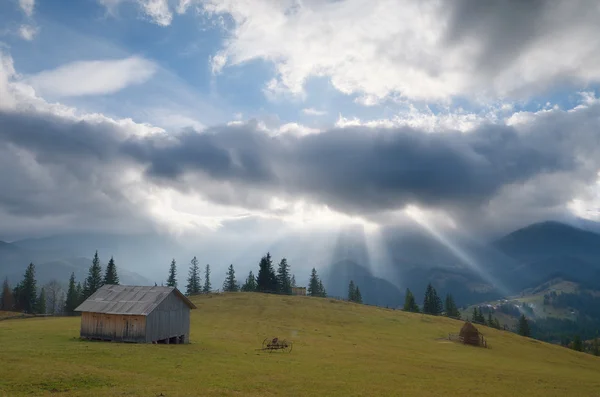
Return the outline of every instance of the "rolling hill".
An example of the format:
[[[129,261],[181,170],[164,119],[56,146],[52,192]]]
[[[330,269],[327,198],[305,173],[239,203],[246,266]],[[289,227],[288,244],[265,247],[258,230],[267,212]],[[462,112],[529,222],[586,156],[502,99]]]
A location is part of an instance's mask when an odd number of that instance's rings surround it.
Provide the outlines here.
[[[332,396],[438,396],[442,395],[513,396],[517,394],[531,396],[595,396],[600,388],[597,372],[600,358],[502,331],[480,327],[490,345],[489,349],[466,346],[445,339],[449,333],[457,333],[463,323],[459,321],[349,303],[328,299],[243,293],[193,297],[198,309],[192,312],[191,345],[142,345],[79,341],[79,318],[40,318],[0,321],[0,342],[2,349],[3,374],[0,380],[0,395],[114,396],[118,395],[141,396]],[[295,345],[291,353],[267,353],[258,351],[264,338],[276,336],[292,340]]]

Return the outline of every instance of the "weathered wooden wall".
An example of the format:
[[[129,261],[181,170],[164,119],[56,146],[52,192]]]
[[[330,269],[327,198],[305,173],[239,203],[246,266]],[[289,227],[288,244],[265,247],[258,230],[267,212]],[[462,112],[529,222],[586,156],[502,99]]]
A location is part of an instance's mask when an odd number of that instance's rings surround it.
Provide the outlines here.
[[[81,337],[102,339],[129,342],[145,342],[146,328],[146,317],[139,315],[120,315],[83,312],[81,318],[81,329],[80,333]]]
[[[185,343],[189,343],[190,321],[190,308],[180,299],[173,293],[172,293],[159,304],[146,318],[146,342],[153,342],[159,340],[185,335]]]

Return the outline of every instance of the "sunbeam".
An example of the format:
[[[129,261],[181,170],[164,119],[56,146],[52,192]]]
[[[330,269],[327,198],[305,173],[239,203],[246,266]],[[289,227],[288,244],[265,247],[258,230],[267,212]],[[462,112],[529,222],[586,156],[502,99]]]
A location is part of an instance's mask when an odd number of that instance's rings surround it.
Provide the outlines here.
[[[447,238],[444,233],[433,225],[423,211],[414,205],[409,205],[403,211],[406,215],[438,241],[442,244],[454,255],[472,270],[475,271],[478,275],[498,289],[502,294],[507,295],[509,290],[497,280],[492,277],[487,273],[470,257],[470,255]],[[449,224],[453,229],[457,229],[455,223],[449,218],[448,218],[451,222]]]

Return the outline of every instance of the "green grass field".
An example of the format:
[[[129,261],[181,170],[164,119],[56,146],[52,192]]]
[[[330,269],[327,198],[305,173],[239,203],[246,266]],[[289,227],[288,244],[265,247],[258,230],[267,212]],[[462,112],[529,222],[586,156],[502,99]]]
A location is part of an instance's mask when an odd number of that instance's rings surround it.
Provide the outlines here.
[[[258,294],[237,293],[193,298],[199,309],[192,311],[191,345],[143,345],[82,341],[78,339],[79,318],[37,318],[0,321],[0,396],[160,396],[306,396],[454,396],[463,395],[486,396],[600,396],[600,358],[480,326],[492,348],[488,349],[467,346],[441,339],[459,331],[463,322],[319,298],[274,296]],[[276,336],[293,340],[295,346],[290,354],[257,352],[264,338]]]

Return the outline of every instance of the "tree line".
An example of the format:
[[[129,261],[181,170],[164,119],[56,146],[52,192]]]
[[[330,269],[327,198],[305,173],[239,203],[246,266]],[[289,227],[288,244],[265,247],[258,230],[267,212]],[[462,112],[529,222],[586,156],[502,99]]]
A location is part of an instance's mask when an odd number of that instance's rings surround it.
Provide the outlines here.
[[[290,266],[286,258],[281,258],[276,270],[271,255],[268,251],[259,261],[257,276],[251,270],[242,285],[237,281],[233,264],[229,265],[222,288],[224,292],[257,292],[292,295],[292,288],[296,287],[295,275],[291,273]],[[210,279],[211,270],[210,265],[206,264],[203,277],[200,270],[197,258],[194,256],[190,262],[186,283],[185,294],[190,295],[211,292],[212,285]],[[307,295],[322,297],[327,297],[326,290],[315,268],[312,268],[307,289]],[[177,275],[177,264],[174,258],[170,264],[166,285],[172,287],[178,288]]]
[[[38,293],[37,281],[35,275],[35,265],[31,262],[25,271],[23,279],[12,289],[7,277],[4,281],[0,301],[0,310],[17,311],[32,314],[74,314],[74,309],[105,284],[119,285],[119,279],[115,262],[112,256],[103,272],[98,253],[96,250],[86,278],[83,283],[76,281],[74,272],[70,275],[66,295],[58,281],[54,280],[41,287]]]

